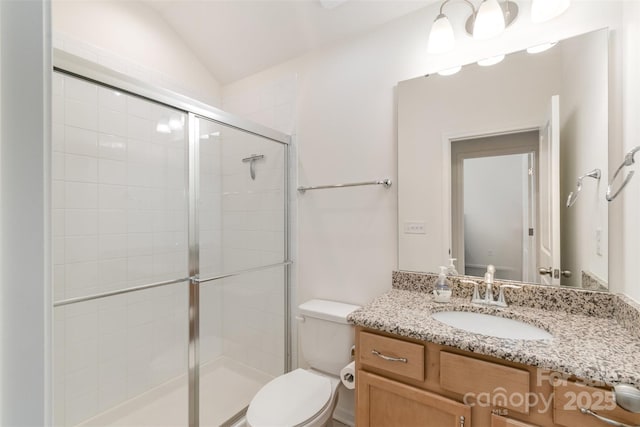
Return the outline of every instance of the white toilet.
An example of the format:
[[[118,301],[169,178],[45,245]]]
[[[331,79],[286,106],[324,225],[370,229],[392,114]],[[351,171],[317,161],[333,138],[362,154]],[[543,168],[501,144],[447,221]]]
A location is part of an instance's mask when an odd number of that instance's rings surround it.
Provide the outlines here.
[[[314,427],[325,426],[332,417],[338,394],[337,390],[341,383],[339,377],[340,370],[351,361],[351,350],[354,340],[353,326],[347,322],[347,315],[360,307],[354,305],[324,300],[311,300],[299,306],[300,321],[299,326],[300,344],[303,358],[309,365],[311,369],[297,369],[274,379],[261,388],[250,403],[246,416],[246,425],[252,427],[291,427],[295,426]]]

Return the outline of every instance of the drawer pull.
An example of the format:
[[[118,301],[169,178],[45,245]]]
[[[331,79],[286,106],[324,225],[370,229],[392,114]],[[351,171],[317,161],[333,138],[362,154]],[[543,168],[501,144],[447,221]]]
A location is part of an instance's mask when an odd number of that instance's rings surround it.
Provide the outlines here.
[[[381,353],[374,349],[370,352],[374,355],[383,359],[384,360],[392,362],[397,362],[406,363],[408,362],[407,358],[400,358],[389,356],[387,356]]]
[[[632,426],[616,421],[610,419],[597,414],[589,409],[580,407],[579,409],[581,413],[586,415],[590,415],[607,424],[612,426],[619,427],[640,427],[638,426]]]

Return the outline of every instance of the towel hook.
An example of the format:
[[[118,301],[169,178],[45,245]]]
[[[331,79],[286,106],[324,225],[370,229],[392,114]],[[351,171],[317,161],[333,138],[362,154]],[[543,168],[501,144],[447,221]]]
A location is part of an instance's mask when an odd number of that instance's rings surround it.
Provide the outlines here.
[[[581,176],[577,180],[577,187],[575,191],[570,193],[567,199],[566,206],[570,207],[574,205],[582,188],[582,180],[587,177],[593,178],[600,181],[601,175],[601,169],[597,168]]]
[[[615,180],[618,175],[622,170],[625,166],[630,166],[635,163],[634,156],[636,152],[640,151],[640,146],[636,146],[625,155],[623,163],[618,167],[613,176],[607,188],[606,196],[606,200],[610,202],[615,199],[618,195],[626,186],[629,183],[635,172],[631,171],[626,175],[620,187],[612,194],[612,184]]]

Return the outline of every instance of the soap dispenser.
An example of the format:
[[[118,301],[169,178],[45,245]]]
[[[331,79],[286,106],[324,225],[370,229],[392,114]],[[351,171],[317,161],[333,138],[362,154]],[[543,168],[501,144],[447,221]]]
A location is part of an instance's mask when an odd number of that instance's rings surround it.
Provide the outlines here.
[[[452,293],[450,281],[446,278],[448,267],[444,266],[441,266],[439,275],[435,285],[435,289],[433,290],[433,294],[436,302],[442,303],[446,303],[450,301],[451,295]]]
[[[458,270],[457,272],[454,262],[458,260],[455,258],[449,258],[449,265],[447,268],[447,275],[451,276],[455,276],[459,275]]]

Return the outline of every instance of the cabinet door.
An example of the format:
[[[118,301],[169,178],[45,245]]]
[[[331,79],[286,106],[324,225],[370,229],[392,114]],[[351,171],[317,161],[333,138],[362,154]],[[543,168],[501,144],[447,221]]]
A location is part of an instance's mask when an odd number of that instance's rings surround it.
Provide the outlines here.
[[[359,370],[357,376],[357,427],[429,427],[471,427],[471,407],[454,400],[364,371]]]
[[[498,415],[492,414],[491,419],[491,427],[537,427],[536,425],[517,420],[504,417]]]

